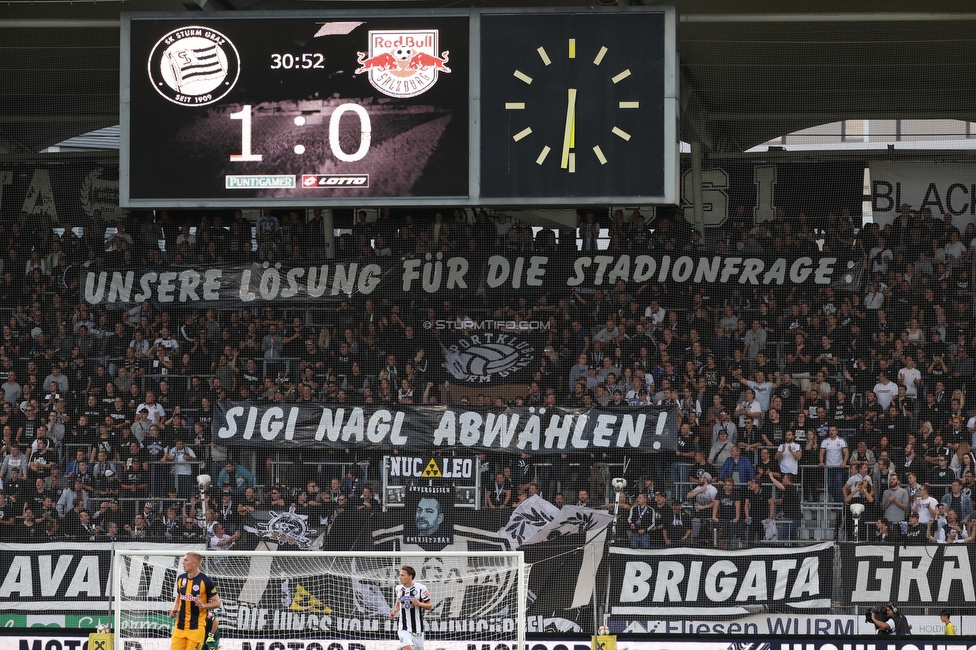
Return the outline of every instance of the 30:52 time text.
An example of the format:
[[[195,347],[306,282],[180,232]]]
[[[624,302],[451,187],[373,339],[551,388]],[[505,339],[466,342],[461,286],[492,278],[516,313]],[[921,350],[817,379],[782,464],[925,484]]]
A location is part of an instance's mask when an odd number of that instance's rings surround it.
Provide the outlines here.
[[[287,53],[271,53],[271,64],[270,68],[273,70],[280,69],[290,70],[295,69],[324,69],[325,56],[320,53],[303,53],[298,55]]]

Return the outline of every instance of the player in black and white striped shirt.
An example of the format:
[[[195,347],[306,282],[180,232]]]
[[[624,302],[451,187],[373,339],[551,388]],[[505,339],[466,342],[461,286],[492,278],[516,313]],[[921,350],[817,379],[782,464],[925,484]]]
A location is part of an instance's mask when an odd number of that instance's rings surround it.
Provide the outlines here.
[[[431,611],[433,607],[429,592],[425,585],[414,581],[416,574],[415,569],[406,565],[401,568],[399,575],[400,584],[395,587],[395,598],[396,602],[390,614],[390,618],[398,620],[397,628],[401,647],[405,650],[424,650],[423,610]]]

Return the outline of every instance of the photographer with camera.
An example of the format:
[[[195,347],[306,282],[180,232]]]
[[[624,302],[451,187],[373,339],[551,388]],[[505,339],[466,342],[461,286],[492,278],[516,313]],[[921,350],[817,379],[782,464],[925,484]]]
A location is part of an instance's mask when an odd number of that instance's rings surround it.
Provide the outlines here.
[[[889,603],[884,606],[883,613],[875,609],[870,610],[866,618],[867,621],[872,623],[876,626],[879,635],[910,636],[912,627],[896,605]],[[883,619],[878,617],[879,612],[883,615]]]

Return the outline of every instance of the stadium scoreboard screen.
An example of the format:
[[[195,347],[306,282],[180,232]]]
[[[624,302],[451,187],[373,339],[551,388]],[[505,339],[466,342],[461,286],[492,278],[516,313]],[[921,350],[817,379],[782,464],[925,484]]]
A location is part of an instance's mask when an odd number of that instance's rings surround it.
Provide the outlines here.
[[[249,13],[228,18],[181,14],[125,14],[122,28],[121,203],[127,207],[354,206],[398,204],[441,205],[578,205],[584,203],[675,203],[677,196],[677,82],[673,9],[647,10],[473,10],[384,13],[371,12]]]

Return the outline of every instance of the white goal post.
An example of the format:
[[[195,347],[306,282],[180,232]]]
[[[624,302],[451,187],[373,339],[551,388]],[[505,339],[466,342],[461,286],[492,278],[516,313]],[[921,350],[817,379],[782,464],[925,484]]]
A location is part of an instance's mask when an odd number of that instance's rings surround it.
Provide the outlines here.
[[[220,626],[219,650],[398,650],[397,624],[389,618],[401,566],[408,565],[416,570],[416,581],[428,587],[434,608],[424,614],[425,650],[513,650],[525,648],[528,567],[521,552],[478,551],[300,552],[255,551],[205,552],[200,570],[214,580],[223,606],[215,612]],[[176,577],[182,572],[182,557],[197,548],[172,549],[116,549],[112,572],[115,649],[120,650],[169,650],[173,621],[167,616],[174,602]]]

